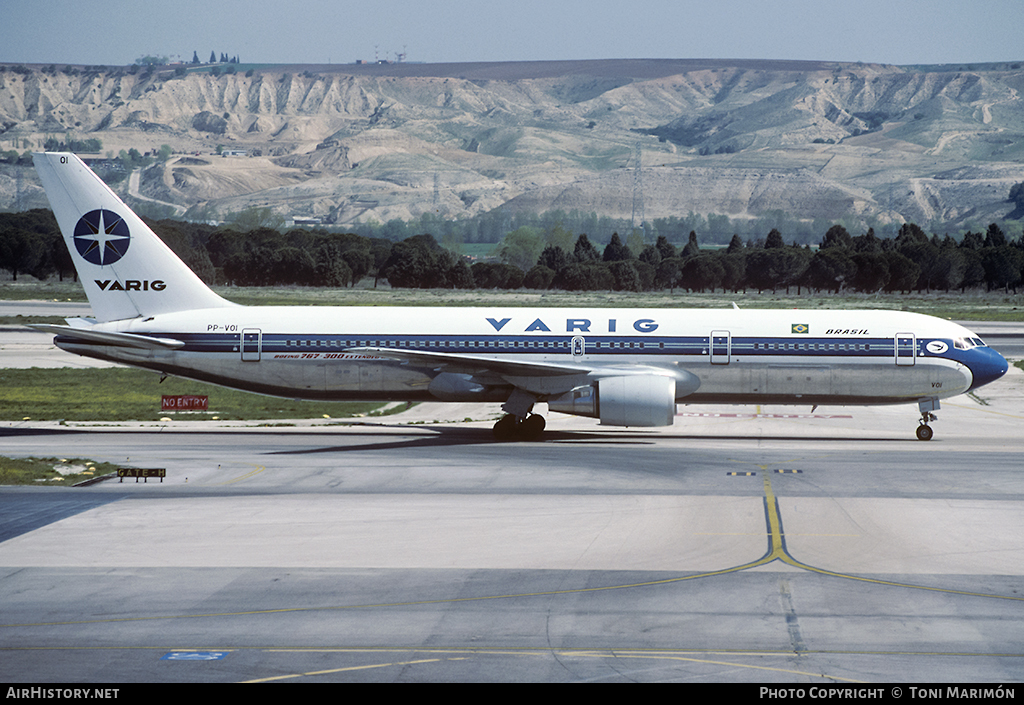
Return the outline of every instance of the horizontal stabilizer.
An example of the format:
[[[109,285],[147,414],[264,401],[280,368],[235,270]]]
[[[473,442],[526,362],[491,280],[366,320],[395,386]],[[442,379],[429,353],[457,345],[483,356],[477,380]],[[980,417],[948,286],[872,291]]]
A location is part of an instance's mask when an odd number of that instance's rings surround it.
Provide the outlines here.
[[[130,333],[106,332],[53,324],[33,324],[28,327],[45,332],[53,333],[61,337],[75,339],[97,344],[146,349],[160,349],[165,350],[182,348],[185,343],[179,340],[163,338],[158,338]]]

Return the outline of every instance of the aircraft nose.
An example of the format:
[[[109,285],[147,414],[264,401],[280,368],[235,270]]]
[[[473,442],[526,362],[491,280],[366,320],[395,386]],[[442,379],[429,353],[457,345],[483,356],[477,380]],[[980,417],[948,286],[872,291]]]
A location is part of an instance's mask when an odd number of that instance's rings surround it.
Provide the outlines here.
[[[1003,356],[991,348],[987,347],[973,349],[966,363],[972,374],[973,382],[970,388],[972,390],[996,380],[1005,374],[1008,369],[1008,363]]]

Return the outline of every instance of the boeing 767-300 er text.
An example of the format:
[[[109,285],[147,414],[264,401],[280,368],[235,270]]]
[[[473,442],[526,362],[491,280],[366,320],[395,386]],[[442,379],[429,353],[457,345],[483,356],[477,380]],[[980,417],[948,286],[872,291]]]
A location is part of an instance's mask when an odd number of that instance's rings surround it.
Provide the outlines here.
[[[1000,378],[1007,370],[1007,361],[961,325],[924,315],[896,311],[848,310],[636,309],[291,307],[235,305],[212,292],[75,154],[39,152],[33,158],[95,316],[68,320],[68,325],[35,325],[56,334],[55,344],[69,352],[248,391],[290,398],[329,400],[442,401],[502,401],[506,415],[493,426],[498,439],[536,439],[545,427],[544,417],[531,413],[536,402],[546,402],[551,411],[598,418],[601,424],[634,428],[673,425],[677,403],[841,405],[917,404],[922,415],[916,437],[928,441],[940,399],[958,395]]]

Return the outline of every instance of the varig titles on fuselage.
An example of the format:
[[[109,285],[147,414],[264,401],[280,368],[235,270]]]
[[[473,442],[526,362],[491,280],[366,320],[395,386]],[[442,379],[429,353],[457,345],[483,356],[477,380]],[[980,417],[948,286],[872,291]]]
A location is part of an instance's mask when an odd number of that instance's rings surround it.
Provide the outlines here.
[[[565,325],[565,332],[572,333],[589,333],[604,332],[613,333],[618,332],[619,324],[618,319],[607,319],[606,327],[603,321],[595,321],[585,318],[567,318]],[[660,326],[654,319],[644,318],[632,321],[632,329],[641,333],[652,333]],[[550,332],[554,329],[541,318],[537,318],[523,328],[523,332]],[[511,318],[488,318],[485,319],[498,333],[514,319]],[[513,324],[513,328],[519,327]],[[560,324],[554,324],[557,328]]]

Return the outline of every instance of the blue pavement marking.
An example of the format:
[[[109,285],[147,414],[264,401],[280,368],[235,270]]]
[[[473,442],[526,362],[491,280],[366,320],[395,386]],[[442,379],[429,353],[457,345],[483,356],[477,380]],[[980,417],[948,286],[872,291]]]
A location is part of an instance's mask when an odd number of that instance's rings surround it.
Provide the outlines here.
[[[0,543],[63,519],[121,499],[121,495],[107,494],[101,495],[73,496],[61,491],[8,491],[0,490]]]

